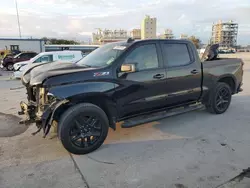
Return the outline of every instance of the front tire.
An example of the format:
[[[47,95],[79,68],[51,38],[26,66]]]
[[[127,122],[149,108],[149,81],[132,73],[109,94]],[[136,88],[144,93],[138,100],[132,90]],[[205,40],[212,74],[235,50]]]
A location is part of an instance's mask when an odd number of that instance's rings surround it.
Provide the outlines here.
[[[227,111],[227,110],[230,105],[231,101],[232,93],[231,89],[228,84],[220,82],[218,83],[217,83],[213,90],[211,92],[209,96],[209,100],[207,104],[206,105],[207,110],[211,113],[216,114],[221,114]]]
[[[69,108],[64,114],[63,113],[59,122],[58,133],[62,143],[66,150],[74,154],[86,154],[91,152],[99,148],[103,143],[107,136],[109,127],[109,123],[108,118],[106,114],[102,109],[95,105],[88,103],[82,103]]]
[[[8,63],[6,67],[7,70],[9,71],[13,71],[14,69],[14,65],[12,63]]]

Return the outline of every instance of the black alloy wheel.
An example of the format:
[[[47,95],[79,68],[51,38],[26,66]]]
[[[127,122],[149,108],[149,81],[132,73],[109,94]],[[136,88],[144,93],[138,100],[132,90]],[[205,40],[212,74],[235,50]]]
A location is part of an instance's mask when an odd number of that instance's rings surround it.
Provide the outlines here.
[[[87,148],[93,145],[98,140],[101,135],[102,130],[102,126],[100,121],[97,117],[93,116],[86,116],[83,114],[79,114],[76,118],[75,116],[74,124],[71,128],[70,132],[71,142],[78,147]]]
[[[109,123],[108,118],[105,112],[99,107],[93,104],[87,103],[81,103],[71,107],[62,114],[58,126],[58,135],[63,145],[70,153],[79,154],[86,154],[91,152],[95,150],[101,146],[106,138],[108,133],[109,127]]]
[[[215,114],[221,114],[225,112],[228,108],[230,106],[232,94],[232,91],[228,84],[221,82],[220,82],[215,85],[214,89],[210,92],[209,99],[207,103],[205,103],[205,105],[208,111]]]
[[[219,111],[225,111],[225,109],[227,109],[230,103],[231,95],[231,91],[229,90],[227,89],[229,88],[223,87],[217,92],[216,103],[216,107],[218,110]]]

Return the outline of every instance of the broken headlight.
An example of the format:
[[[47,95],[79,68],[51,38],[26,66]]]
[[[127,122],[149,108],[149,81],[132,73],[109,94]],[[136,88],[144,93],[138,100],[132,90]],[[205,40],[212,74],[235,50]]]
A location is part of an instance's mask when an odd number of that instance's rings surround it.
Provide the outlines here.
[[[45,101],[49,104],[53,103],[56,99],[54,95],[52,93],[48,92],[46,95],[47,101]]]

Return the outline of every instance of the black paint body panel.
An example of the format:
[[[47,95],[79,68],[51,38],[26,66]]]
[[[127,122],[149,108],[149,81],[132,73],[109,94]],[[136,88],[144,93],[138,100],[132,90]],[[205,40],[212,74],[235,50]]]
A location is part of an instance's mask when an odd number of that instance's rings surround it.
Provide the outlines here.
[[[170,107],[197,101],[203,101],[206,97],[217,81],[225,77],[229,77],[233,79],[235,83],[235,89],[232,93],[236,93],[239,86],[242,82],[242,73],[243,75],[242,62],[240,59],[220,59],[201,63],[199,56],[195,47],[190,41],[184,40],[143,40],[141,41],[131,42],[120,56],[110,65],[104,68],[90,68],[69,64],[62,64],[60,65],[52,63],[50,65],[46,64],[28,71],[22,82],[28,87],[36,85],[47,88],[48,92],[53,94],[58,100],[62,100],[66,99],[70,101],[74,104],[82,102],[92,102],[106,109],[106,113],[117,121],[129,117],[139,114],[145,113],[166,107]],[[157,49],[157,54],[159,63],[159,67],[154,69],[148,69],[143,71],[130,73],[119,73],[120,68],[125,58],[132,50],[141,45],[155,44]],[[183,43],[187,45],[192,61],[187,65],[179,67],[169,68],[167,66],[166,54],[163,53],[162,46],[163,43]],[[97,72],[108,73],[102,76],[95,76]],[[153,77],[159,73],[163,78],[157,79]]]

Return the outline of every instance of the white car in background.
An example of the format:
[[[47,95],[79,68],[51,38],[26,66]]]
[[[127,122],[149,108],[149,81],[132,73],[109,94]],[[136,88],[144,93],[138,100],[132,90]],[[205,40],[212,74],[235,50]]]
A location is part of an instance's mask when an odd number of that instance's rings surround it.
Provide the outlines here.
[[[27,61],[25,61],[14,64],[14,70],[13,77],[19,79],[17,78],[21,78],[23,73],[28,67],[36,65],[37,63],[41,63],[54,62],[58,61],[63,63],[64,62],[73,62],[71,63],[78,61],[84,57],[83,53],[80,51],[55,51],[53,52],[43,52],[39,54],[33,58]]]

